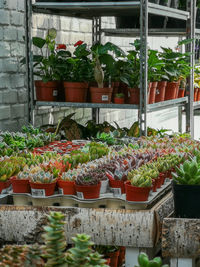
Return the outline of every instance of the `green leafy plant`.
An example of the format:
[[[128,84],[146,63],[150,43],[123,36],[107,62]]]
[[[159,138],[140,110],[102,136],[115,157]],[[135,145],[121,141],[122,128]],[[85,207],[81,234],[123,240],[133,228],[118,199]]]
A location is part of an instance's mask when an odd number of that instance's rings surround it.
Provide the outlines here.
[[[138,255],[138,264],[140,264],[134,267],[170,267],[167,265],[162,265],[162,261],[160,257],[155,257],[154,259],[150,260],[149,259],[146,253],[142,252]]]
[[[118,93],[114,95],[116,96],[114,97],[119,98],[124,98],[126,96],[122,93]]]

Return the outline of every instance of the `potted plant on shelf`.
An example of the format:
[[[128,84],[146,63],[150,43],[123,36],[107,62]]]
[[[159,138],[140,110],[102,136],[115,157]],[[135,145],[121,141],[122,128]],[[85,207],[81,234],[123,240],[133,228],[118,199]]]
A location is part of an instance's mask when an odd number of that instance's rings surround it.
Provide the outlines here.
[[[125,97],[123,93],[117,93],[116,95],[115,93],[114,102],[116,104],[124,104],[124,97]]]
[[[57,178],[54,178],[53,174],[49,172],[45,172],[44,170],[39,170],[32,174],[31,172],[30,175],[30,181],[31,191],[32,195],[41,197],[53,195],[55,189]]]
[[[66,195],[75,195],[76,193],[75,184],[75,180],[80,171],[75,169],[73,170],[68,170],[67,172],[63,172],[59,179],[58,178],[57,184],[58,182],[59,193]]]
[[[13,190],[13,193],[30,193],[31,191],[30,185],[29,182],[30,176],[28,171],[26,170],[19,172],[15,177],[14,175],[11,179],[11,182]]]
[[[94,250],[98,252],[100,254],[105,256],[103,257],[107,259],[111,259],[110,260],[109,266],[112,267],[117,267],[118,265],[118,261],[120,250],[118,246],[102,245],[95,245],[94,248]]]
[[[60,62],[59,55],[63,51],[56,51],[56,46],[55,41],[56,35],[56,31],[57,30],[53,29],[48,30],[48,31],[45,39],[38,37],[32,37],[33,44],[36,48],[40,49],[40,55],[33,55],[34,71],[34,75],[41,78],[41,80],[35,80],[36,95],[36,99],[40,101],[53,101],[57,100],[58,91],[60,86],[60,81],[61,79],[59,71],[58,66]],[[46,48],[46,52],[43,52],[44,48]],[[65,50],[66,53],[69,54]]]
[[[63,83],[65,91],[65,101],[68,102],[86,102],[87,97],[87,93],[89,81],[91,81],[92,77],[93,68],[91,60],[89,57],[91,52],[87,49],[87,45],[80,40],[74,45],[75,49],[73,56],[69,57],[64,57],[62,60],[62,65],[59,67],[61,71],[62,75]]]
[[[75,182],[75,186],[77,194],[78,197],[82,199],[92,199],[99,198],[100,193],[101,183],[98,178],[95,177],[97,176],[93,176],[93,173],[87,172],[88,173],[79,174],[76,179]]]
[[[98,43],[94,44],[91,48],[92,57],[93,59],[94,73],[94,78],[98,86],[99,87],[90,87],[91,102],[96,103],[110,103],[111,101],[112,94],[113,88],[111,87],[104,87],[104,73],[103,66],[106,65],[107,69],[111,69],[113,66],[115,62],[115,61],[114,57],[108,52],[115,54],[114,55],[118,57],[125,54],[124,53],[118,46],[117,46],[109,42],[108,41],[105,45]]]

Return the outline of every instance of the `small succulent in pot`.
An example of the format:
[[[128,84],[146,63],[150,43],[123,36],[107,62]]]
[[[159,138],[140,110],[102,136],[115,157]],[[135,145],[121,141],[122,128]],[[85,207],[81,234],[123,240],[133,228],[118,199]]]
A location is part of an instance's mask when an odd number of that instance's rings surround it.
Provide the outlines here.
[[[80,173],[81,170],[79,169],[75,169],[71,170],[66,171],[68,172],[63,172],[60,178],[61,180],[66,181],[75,181],[75,180]]]
[[[30,179],[30,172],[26,171],[22,171],[21,173],[20,171],[16,177],[17,179],[22,180],[26,180]]]
[[[116,95],[115,93],[115,98],[124,98],[126,96],[122,93],[117,93]]]
[[[93,176],[93,173],[86,173],[84,174],[79,174],[76,179],[75,182],[78,185],[96,185],[100,183],[98,182],[100,182],[98,177],[97,176]]]
[[[52,183],[56,182],[57,179],[55,179],[52,173],[43,171],[40,171],[33,174],[30,174],[30,176],[31,182],[36,183]]]

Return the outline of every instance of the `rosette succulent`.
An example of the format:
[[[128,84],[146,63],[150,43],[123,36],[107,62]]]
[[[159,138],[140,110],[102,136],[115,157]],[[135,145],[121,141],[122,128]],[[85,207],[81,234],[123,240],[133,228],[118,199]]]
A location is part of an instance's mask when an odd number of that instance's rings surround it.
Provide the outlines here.
[[[39,171],[37,172],[33,173],[35,174],[30,174],[30,178],[31,182],[36,183],[52,183],[56,181],[56,179],[54,177],[52,173],[43,171]]]

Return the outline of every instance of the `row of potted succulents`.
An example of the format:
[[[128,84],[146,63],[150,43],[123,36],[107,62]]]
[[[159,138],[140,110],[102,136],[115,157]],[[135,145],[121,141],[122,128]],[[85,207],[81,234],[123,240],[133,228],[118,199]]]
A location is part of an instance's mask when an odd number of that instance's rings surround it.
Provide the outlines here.
[[[140,62],[140,41],[136,40],[132,45],[131,50],[126,53],[117,46],[109,42],[105,44],[96,43],[90,49],[83,41],[79,41],[74,45],[75,49],[73,53],[67,50],[65,45],[62,44],[56,45],[55,39],[57,34],[55,29],[50,29],[45,39],[37,37],[33,37],[33,45],[41,50],[41,54],[33,56],[34,66],[34,74],[42,80],[35,81],[37,100],[44,101],[52,101],[59,100],[63,101],[64,96],[67,102],[80,102],[109,103],[113,102],[120,103],[139,104]],[[171,50],[170,48],[162,48],[162,52],[150,49],[148,51],[148,79],[149,83],[148,90],[148,98],[147,102],[150,104],[157,102],[184,96],[185,86],[185,82],[190,73],[189,58],[189,54]],[[183,40],[179,45],[186,43]],[[45,48],[47,53],[43,53]],[[90,87],[90,95],[88,90]]]

